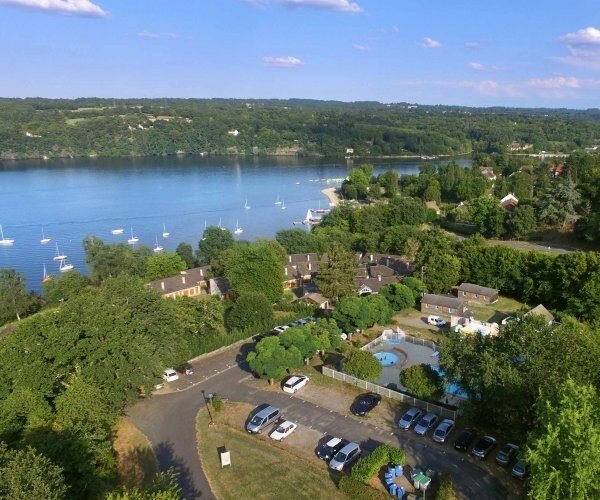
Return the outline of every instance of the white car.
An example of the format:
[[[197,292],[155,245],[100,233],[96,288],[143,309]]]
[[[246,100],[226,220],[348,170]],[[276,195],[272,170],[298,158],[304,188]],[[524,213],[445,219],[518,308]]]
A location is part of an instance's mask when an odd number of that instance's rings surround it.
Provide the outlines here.
[[[309,380],[309,377],[302,375],[297,376],[293,376],[288,379],[285,383],[283,387],[284,392],[290,393],[294,393],[296,392],[307,384]]]
[[[438,316],[434,316],[432,315],[427,318],[427,323],[431,325],[434,325],[440,327],[446,326],[447,321]]]
[[[290,421],[284,421],[271,433],[270,437],[274,440],[281,441],[293,433],[297,429],[297,424]]]
[[[166,369],[163,373],[163,379],[167,382],[171,382],[175,381],[179,379],[179,375],[177,373],[174,369],[170,368],[171,369]]]
[[[275,327],[271,332],[276,335],[277,335],[290,328],[288,325],[283,325],[285,326],[281,326]]]

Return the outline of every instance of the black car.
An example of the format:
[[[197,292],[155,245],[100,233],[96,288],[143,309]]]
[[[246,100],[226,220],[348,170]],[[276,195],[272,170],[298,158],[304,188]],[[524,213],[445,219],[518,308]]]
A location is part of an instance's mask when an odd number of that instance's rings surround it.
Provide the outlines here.
[[[317,455],[320,459],[328,461],[332,459],[334,455],[349,443],[346,440],[334,437],[329,437],[325,443],[321,445],[317,451]]]
[[[194,369],[192,365],[188,363],[185,363],[179,367],[177,371],[185,375],[191,375],[194,373]]]
[[[467,428],[462,431],[459,436],[456,440],[454,444],[455,449],[466,452],[477,436],[477,431],[471,428]]]
[[[503,446],[496,456],[495,459],[498,464],[505,467],[510,465],[516,459],[519,452],[519,446],[509,443]]]
[[[368,393],[360,396],[355,400],[351,407],[351,412],[355,415],[360,416],[364,416],[379,404],[381,400],[381,396],[377,394],[373,393]]]
[[[490,436],[486,435],[479,439],[480,440],[476,443],[471,452],[472,455],[481,459],[485,459],[487,456],[496,445],[496,439]]]

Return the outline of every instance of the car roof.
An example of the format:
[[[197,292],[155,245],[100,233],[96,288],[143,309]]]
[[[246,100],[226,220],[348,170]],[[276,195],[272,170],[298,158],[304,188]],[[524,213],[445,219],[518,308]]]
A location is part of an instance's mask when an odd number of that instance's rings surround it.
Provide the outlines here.
[[[428,413],[422,418],[428,420],[429,420],[433,418],[433,417],[437,418],[437,415],[433,413]]]
[[[285,427],[292,425],[293,425],[295,424],[291,421],[285,420],[287,421],[282,422],[279,426],[287,426]]]
[[[297,376],[293,376],[286,381],[286,385],[292,384],[296,382],[302,378],[303,377]]]
[[[451,419],[444,419],[440,424],[440,426],[445,425],[454,425],[455,422]]]
[[[174,369],[172,368],[167,368],[169,369],[165,369],[164,373],[174,373],[174,372],[176,373]]]
[[[277,408],[273,406],[269,406],[265,408],[256,413],[255,416],[262,416],[276,410],[278,411],[278,408]]]
[[[338,444],[342,442],[343,441],[339,438],[333,437],[335,438],[330,439],[326,444],[326,446],[333,447],[337,446]]]
[[[359,447],[359,445],[355,443],[352,442],[347,444],[339,451],[346,454],[355,449]]]
[[[406,411],[405,415],[409,414],[410,415],[414,415],[419,412],[421,412],[421,410],[420,409],[416,407],[413,407]]]

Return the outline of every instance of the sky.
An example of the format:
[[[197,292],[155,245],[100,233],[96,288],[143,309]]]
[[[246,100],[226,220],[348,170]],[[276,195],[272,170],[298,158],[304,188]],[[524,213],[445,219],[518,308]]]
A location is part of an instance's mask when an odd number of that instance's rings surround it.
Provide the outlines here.
[[[0,97],[165,97],[308,98],[350,101],[367,100],[475,106],[494,106],[596,108],[600,106],[600,0],[504,0],[500,1],[448,0],[0,0]]]

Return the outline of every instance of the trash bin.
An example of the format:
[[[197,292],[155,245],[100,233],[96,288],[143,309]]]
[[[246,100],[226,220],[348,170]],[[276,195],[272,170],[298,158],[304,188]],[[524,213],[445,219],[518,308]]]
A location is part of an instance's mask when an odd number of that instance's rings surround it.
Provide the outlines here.
[[[396,484],[391,484],[389,487],[389,491],[391,496],[394,497],[396,496],[396,494],[398,487]]]
[[[401,499],[404,497],[405,493],[405,489],[403,487],[399,487],[397,491],[397,496],[400,500]]]
[[[397,477],[401,477],[403,474],[403,467],[400,465],[396,465],[395,470],[395,474]]]

